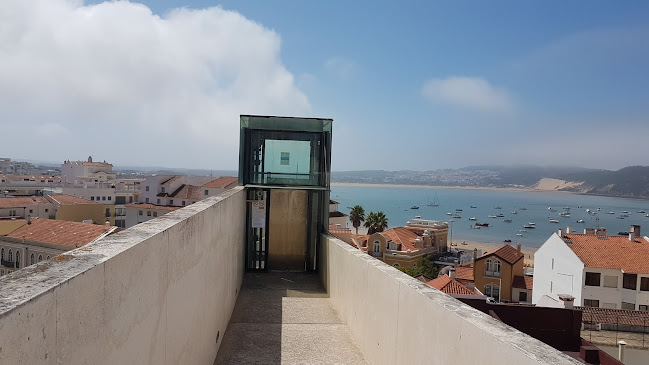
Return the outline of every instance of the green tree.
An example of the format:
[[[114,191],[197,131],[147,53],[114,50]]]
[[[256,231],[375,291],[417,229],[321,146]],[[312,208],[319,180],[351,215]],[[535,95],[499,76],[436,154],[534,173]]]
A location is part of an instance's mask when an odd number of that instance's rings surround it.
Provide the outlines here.
[[[372,234],[377,232],[381,232],[388,228],[388,219],[382,211],[376,212],[378,213],[371,212],[367,215],[364,226],[368,228],[368,234]]]
[[[423,275],[429,278],[433,279],[437,278],[439,272],[439,268],[435,265],[433,261],[428,260],[427,258],[422,256],[417,262],[416,266],[403,268],[399,268],[399,270],[409,275],[415,277],[413,276]]]
[[[349,218],[356,230],[356,234],[358,234],[358,229],[363,221],[365,221],[365,212],[363,207],[359,205],[354,205],[356,206],[352,207],[349,216]]]

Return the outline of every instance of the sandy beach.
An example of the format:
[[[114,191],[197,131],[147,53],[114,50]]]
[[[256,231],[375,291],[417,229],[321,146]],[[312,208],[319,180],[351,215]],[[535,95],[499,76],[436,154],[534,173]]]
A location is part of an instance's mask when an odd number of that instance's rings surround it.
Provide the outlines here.
[[[539,188],[517,188],[487,187],[457,186],[446,186],[424,185],[391,184],[354,183],[348,183],[332,182],[331,186],[342,186],[365,187],[378,187],[411,188],[434,189],[451,189],[474,190],[502,191],[531,192],[551,192],[569,194],[576,194],[575,192],[563,191],[544,185]]]

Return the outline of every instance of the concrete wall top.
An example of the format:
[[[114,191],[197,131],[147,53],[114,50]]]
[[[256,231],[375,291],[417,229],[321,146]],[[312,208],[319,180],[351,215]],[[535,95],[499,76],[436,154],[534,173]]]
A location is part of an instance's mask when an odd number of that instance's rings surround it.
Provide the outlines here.
[[[231,315],[243,277],[245,256],[245,191],[238,187],[63,254],[0,278],[0,364],[78,364],[82,363],[105,364],[127,363],[138,364],[212,364]]]
[[[541,342],[419,281],[331,236],[324,235],[321,256],[321,277],[333,304],[349,327],[366,358],[373,364],[551,364],[580,364],[580,362]]]

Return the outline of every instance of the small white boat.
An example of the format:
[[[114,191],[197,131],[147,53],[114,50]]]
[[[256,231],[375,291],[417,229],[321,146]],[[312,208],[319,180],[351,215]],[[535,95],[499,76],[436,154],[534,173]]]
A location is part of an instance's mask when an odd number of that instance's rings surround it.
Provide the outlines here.
[[[518,214],[517,211],[513,211],[511,212],[509,213],[511,214]]]
[[[535,226],[537,224],[533,222],[528,222],[528,225],[533,226]]]
[[[501,206],[498,206],[494,207],[494,209],[502,209],[502,207]]]
[[[497,218],[497,216],[495,215],[490,215],[487,217],[492,218]]]
[[[519,208],[519,210],[526,210],[528,209],[524,207],[520,207],[522,208]]]
[[[446,215],[450,215],[449,216],[453,214],[451,212],[447,212],[449,213],[446,213]]]
[[[523,229],[522,229],[517,232],[527,232],[527,230]]]
[[[559,220],[554,219],[550,219],[549,222],[552,223],[559,223]]]
[[[519,236],[523,236],[523,234],[522,233],[518,233],[515,235]]]
[[[584,220],[583,219],[579,219],[578,221],[577,219],[577,223],[584,223]]]
[[[548,211],[555,212],[558,210],[556,208],[548,207]]]
[[[597,211],[601,211],[601,208],[597,208]]]
[[[472,217],[468,219],[471,221],[475,221],[478,219],[476,217]]]
[[[449,222],[455,222],[455,220],[454,219],[450,219]]]
[[[614,214],[616,213],[612,211],[608,211],[610,212],[607,212],[607,214]]]

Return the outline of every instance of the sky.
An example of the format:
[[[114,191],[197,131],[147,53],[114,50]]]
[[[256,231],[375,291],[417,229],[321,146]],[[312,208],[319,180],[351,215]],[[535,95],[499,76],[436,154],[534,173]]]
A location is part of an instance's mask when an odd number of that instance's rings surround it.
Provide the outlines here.
[[[0,1],[0,156],[43,161],[85,160],[88,156],[123,166],[161,166],[228,170],[238,168],[239,114],[253,114],[333,118],[332,170],[427,170],[482,165],[542,165],[617,169],[630,165],[649,165],[644,149],[649,133],[649,1],[556,1],[319,1],[278,0],[220,1],[156,1],[4,0]]]

